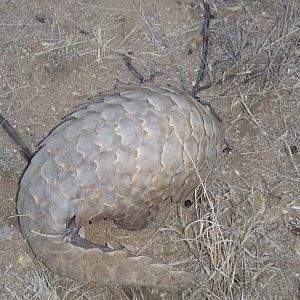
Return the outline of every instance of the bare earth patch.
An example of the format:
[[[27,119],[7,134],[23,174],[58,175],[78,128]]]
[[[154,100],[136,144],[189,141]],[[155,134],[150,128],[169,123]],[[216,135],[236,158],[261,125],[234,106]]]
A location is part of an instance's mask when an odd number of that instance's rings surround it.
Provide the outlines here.
[[[226,1],[209,1],[212,9],[209,36],[208,72],[200,93],[200,99],[211,102],[222,118],[227,143],[218,164],[212,173],[204,192],[199,191],[181,203],[164,202],[159,219],[147,229],[139,232],[120,230],[113,224],[105,221],[87,226],[86,235],[94,241],[106,242],[115,247],[126,247],[135,253],[152,256],[157,261],[168,262],[199,274],[197,284],[189,290],[179,291],[109,286],[80,283],[53,274],[37,261],[20,232],[15,209],[15,201],[19,177],[26,165],[16,146],[0,127],[0,299],[299,299],[300,295],[300,117],[300,12],[299,1]],[[124,65],[121,55],[126,53],[143,75],[160,83],[168,83],[190,91],[200,63],[199,50],[202,44],[201,33],[203,8],[202,1],[133,1],[108,0],[104,1],[0,1],[0,111],[12,124],[32,149],[62,117],[100,91],[112,89],[117,82],[128,83],[136,82]]]

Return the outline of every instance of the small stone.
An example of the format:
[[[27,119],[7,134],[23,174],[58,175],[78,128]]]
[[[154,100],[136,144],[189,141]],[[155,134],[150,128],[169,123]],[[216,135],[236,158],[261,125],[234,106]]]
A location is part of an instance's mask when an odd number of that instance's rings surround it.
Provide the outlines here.
[[[78,232],[79,234],[82,238],[86,238],[85,229],[83,225],[79,230]]]
[[[18,264],[23,268],[27,268],[30,264],[31,266],[32,262],[29,256],[28,256],[22,252],[20,254],[19,252],[18,259]]]
[[[297,146],[293,145],[291,145],[290,148],[290,150],[292,154],[296,154],[298,151]]]
[[[127,244],[120,242],[121,246],[123,247],[129,252],[135,253],[137,251],[137,247],[133,246],[135,245]]]
[[[7,224],[3,224],[5,225],[0,226],[0,241],[9,240],[11,239],[12,235],[12,231],[11,227]]]
[[[297,255],[300,257],[300,238],[297,238],[294,245],[294,249]]]

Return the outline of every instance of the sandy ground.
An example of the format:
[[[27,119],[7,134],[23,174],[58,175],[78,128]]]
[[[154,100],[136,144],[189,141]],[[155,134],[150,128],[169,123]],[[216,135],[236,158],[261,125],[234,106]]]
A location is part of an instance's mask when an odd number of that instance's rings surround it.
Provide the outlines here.
[[[203,100],[211,102],[223,120],[228,145],[211,177],[209,189],[216,200],[217,209],[203,203],[200,210],[187,209],[184,205],[165,204],[160,218],[152,228],[138,233],[120,231],[112,224],[93,225],[87,228],[87,234],[94,240],[111,241],[111,236],[118,236],[115,242],[134,244],[142,254],[150,254],[158,260],[171,261],[184,261],[197,258],[199,276],[212,276],[196,288],[185,291],[167,291],[146,288],[100,287],[95,284],[80,284],[67,279],[60,279],[38,263],[20,232],[15,207],[18,179],[26,164],[15,145],[0,127],[0,296],[4,299],[67,299],[285,299],[298,299],[300,291],[300,158],[299,149],[300,79],[299,4],[295,1],[252,1],[211,1],[212,12],[210,25],[209,66],[204,86],[209,84],[200,94]],[[115,0],[89,1],[0,1],[0,110],[32,149],[62,117],[100,91],[112,89],[118,81],[135,84],[136,80],[126,69],[121,57],[122,53],[128,54],[141,73],[160,83],[169,83],[190,90],[200,63],[198,48],[201,44],[202,1],[119,1]],[[175,225],[181,229],[196,218],[206,221],[211,212],[216,226],[205,233],[186,232],[183,237],[192,241],[188,243],[174,233],[157,233],[157,229]]]

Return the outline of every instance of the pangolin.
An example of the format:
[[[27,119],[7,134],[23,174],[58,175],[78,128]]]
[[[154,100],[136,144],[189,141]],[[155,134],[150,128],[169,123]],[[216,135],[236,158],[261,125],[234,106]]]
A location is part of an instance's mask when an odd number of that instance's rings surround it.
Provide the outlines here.
[[[153,263],[151,258],[143,256],[132,256],[124,250],[113,250],[105,246],[98,246],[79,236],[78,230],[92,219],[112,219],[119,227],[134,230],[143,228],[156,216],[160,204],[171,197],[175,200],[185,199],[205,178],[217,158],[222,141],[218,122],[207,107],[201,105],[190,96],[179,92],[167,86],[159,86],[152,84],[121,86],[110,92],[102,93],[90,102],[63,119],[40,144],[22,176],[19,187],[17,206],[22,232],[34,253],[54,272],[81,281],[94,281],[106,284],[115,284],[160,287],[184,287],[190,284],[193,277],[189,273],[171,268],[165,264]]]

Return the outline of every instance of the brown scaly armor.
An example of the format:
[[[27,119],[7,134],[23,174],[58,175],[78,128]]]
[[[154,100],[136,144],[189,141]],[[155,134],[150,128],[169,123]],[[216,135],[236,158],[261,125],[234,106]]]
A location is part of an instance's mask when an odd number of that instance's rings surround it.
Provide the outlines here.
[[[203,106],[186,94],[180,94],[171,88],[149,84],[135,86],[123,86],[98,96],[90,103],[65,118],[46,138],[40,145],[24,173],[20,183],[17,206],[22,230],[34,253],[53,271],[59,274],[83,281],[95,281],[107,284],[121,284],[163,287],[183,287],[192,283],[193,277],[186,272],[175,270],[164,264],[152,263],[150,257],[138,256],[131,256],[124,250],[112,250],[105,246],[98,246],[80,237],[77,232],[80,227],[94,218],[112,218],[119,227],[135,230],[144,228],[157,212],[160,204],[171,197],[175,200],[185,199],[206,177],[218,155],[222,140],[217,121],[208,108]]]

